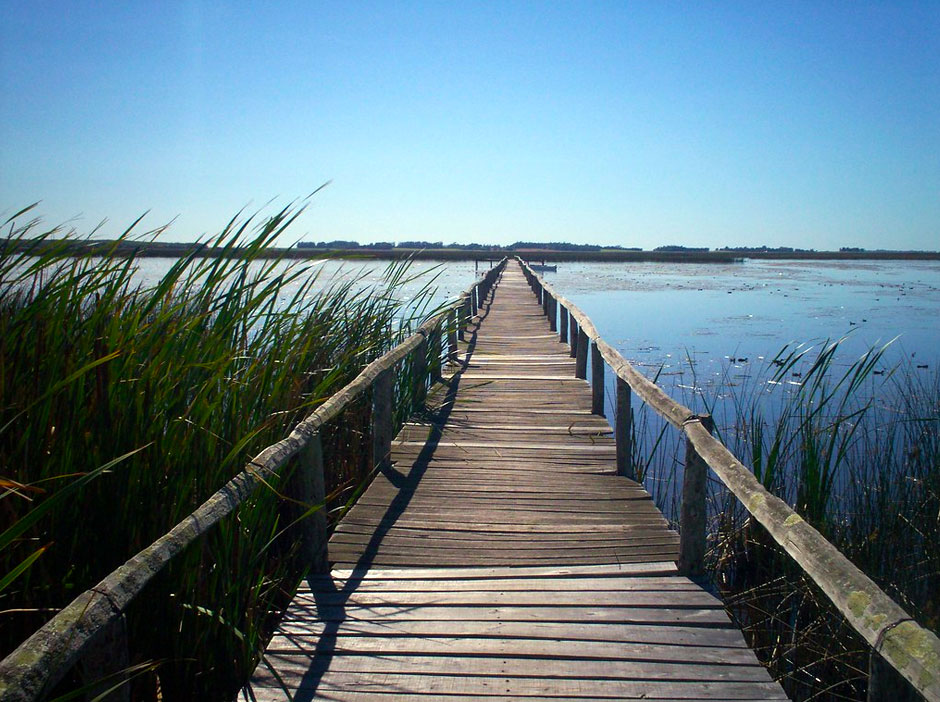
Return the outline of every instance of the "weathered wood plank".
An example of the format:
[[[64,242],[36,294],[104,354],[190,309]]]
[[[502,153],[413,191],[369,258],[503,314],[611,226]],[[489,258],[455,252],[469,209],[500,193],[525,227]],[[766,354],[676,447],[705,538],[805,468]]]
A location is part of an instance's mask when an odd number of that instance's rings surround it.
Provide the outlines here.
[[[459,639],[484,638],[492,640],[557,640],[577,642],[612,642],[620,644],[663,645],[726,649],[749,649],[742,634],[735,629],[683,625],[637,624],[606,622],[566,622],[552,621],[530,622],[502,621],[466,621],[461,623]],[[338,623],[325,622],[312,617],[284,623],[279,630],[281,634],[312,640],[331,631],[340,635],[360,638],[373,637],[418,637],[439,638],[454,635],[454,625],[446,620],[414,620],[362,621],[350,620]]]
[[[576,681],[569,681],[563,686],[539,687],[526,680],[503,680],[498,677],[469,681],[459,677],[448,679],[442,677],[427,681],[421,676],[386,676],[385,684],[362,680],[361,686],[347,680],[341,688],[334,678],[316,689],[318,699],[351,702],[378,700],[394,700],[398,702],[427,702],[431,700],[445,700],[449,702],[557,702],[562,699],[584,702],[610,702],[614,700],[654,700],[658,702],[690,702],[698,700],[787,700],[776,683],[719,683],[688,681],[669,682],[651,681],[628,683],[578,685]],[[292,699],[295,694],[303,693],[303,699],[311,699],[307,696],[310,686],[302,681],[300,686],[288,686],[286,694],[276,682],[269,687],[259,688],[251,697],[258,702]],[[416,686],[425,692],[416,691]]]

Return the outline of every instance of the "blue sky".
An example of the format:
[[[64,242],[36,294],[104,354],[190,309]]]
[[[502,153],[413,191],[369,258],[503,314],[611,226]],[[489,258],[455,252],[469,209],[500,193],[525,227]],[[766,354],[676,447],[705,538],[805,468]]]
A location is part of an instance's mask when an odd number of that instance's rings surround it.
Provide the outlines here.
[[[218,231],[237,210],[300,199],[326,181],[333,182],[314,197],[289,238],[509,243],[516,240],[569,241],[650,248],[661,244],[940,249],[940,2],[708,2],[369,3],[59,2],[0,0],[0,213],[37,201],[49,225],[71,220],[83,232],[107,217],[104,233],[114,234],[149,209],[145,224],[155,227],[177,217],[165,240],[187,240]]]

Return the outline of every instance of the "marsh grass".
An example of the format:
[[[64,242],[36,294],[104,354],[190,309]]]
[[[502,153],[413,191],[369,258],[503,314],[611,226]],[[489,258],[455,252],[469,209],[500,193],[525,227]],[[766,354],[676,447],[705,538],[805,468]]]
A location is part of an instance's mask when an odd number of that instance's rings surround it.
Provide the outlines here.
[[[0,251],[0,527],[8,538],[0,540],[0,655],[5,655],[66,603],[176,524],[236,473],[261,448],[283,437],[299,420],[397,342],[429,311],[430,290],[421,286],[403,306],[401,289],[411,281],[407,264],[390,264],[380,289],[360,289],[355,279],[337,283],[321,279],[309,263],[272,260],[264,254],[304,208],[289,206],[271,216],[235,217],[208,243],[222,254],[216,258],[183,257],[152,287],[137,284],[135,258],[70,256],[63,242],[74,241],[75,232],[47,228],[26,209],[6,221]],[[162,663],[135,680],[136,697],[170,699],[231,699],[255,665],[277,608],[286,602],[305,569],[295,554],[290,503],[281,490],[293,466],[256,493],[205,538],[177,557],[127,612],[133,664]],[[329,515],[339,514],[372,468],[369,452],[369,398],[362,398],[324,430]],[[398,415],[407,415],[412,395],[399,394]],[[30,255],[26,241],[46,242],[40,255]],[[137,238],[134,224],[119,241]]]
[[[821,346],[818,351],[789,346],[759,368],[743,374],[728,367],[718,379],[697,378],[690,363],[692,382],[678,399],[694,409],[714,415],[718,436],[769,490],[786,501],[915,618],[936,632],[940,627],[940,407],[939,376],[902,364],[882,374],[886,348],[875,348],[852,362],[841,359],[838,342]],[[865,699],[869,649],[827,600],[713,475],[710,484],[709,570],[732,615],[742,627],[752,645],[792,699]],[[647,410],[636,410],[636,457],[645,468],[646,484],[666,514],[677,520],[681,496],[682,442]]]

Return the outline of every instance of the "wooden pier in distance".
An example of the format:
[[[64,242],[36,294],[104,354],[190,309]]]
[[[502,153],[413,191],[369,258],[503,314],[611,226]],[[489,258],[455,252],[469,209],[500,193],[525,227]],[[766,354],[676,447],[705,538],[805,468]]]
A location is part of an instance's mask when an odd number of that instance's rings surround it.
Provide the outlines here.
[[[518,265],[511,262],[472,320],[450,376],[429,396],[426,413],[407,424],[392,444],[391,459],[337,527],[329,543],[330,574],[310,576],[285,615],[244,695],[249,700],[469,700],[506,701],[643,699],[648,700],[786,700],[733,625],[717,599],[677,571],[678,539],[641,485],[617,474],[615,443],[606,419],[592,412],[591,389],[574,375],[576,361],[552,330]]]

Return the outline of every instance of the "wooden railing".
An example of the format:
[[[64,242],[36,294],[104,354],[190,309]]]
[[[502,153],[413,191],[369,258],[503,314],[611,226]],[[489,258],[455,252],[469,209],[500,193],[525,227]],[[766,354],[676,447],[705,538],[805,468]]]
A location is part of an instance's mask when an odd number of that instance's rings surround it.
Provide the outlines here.
[[[92,650],[99,638],[123,638],[123,612],[144,587],[173,558],[237,508],[265,479],[278,474],[292,456],[300,458],[299,475],[292,482],[289,497],[306,505],[323,504],[326,496],[320,428],[336,417],[357,397],[372,388],[372,432],[373,464],[381,465],[388,461],[393,437],[393,374],[397,365],[411,358],[417,400],[423,402],[430,381],[428,358],[442,359],[445,330],[448,344],[447,357],[456,359],[458,338],[463,338],[466,326],[485,300],[506,263],[505,257],[434,317],[424,322],[412,336],[378,359],[367,365],[354,380],[328,399],[293,429],[288,436],[260,451],[243,470],[179,524],[70,603],[0,663],[0,702],[41,700],[71,668]],[[321,509],[300,523],[301,554],[317,573],[328,569],[326,511]]]
[[[602,338],[587,316],[571,302],[560,295],[522,260],[517,258],[550,324],[571,347],[571,356],[576,358],[576,377],[585,379],[589,345],[592,358],[592,412],[604,414],[604,368],[606,363],[616,376],[616,408],[614,422],[619,473],[636,479],[631,462],[631,391],[686,436],[686,457],[679,527],[680,535],[679,571],[690,576],[703,573],[706,538],[706,468],[710,468],[777,543],[820,588],[855,630],[872,646],[868,699],[887,699],[893,668],[928,700],[940,701],[940,638],[915,622],[912,617],[781,499],[769,493],[754,476],[722,443],[712,436],[712,418],[698,415],[669,397],[661,388],[641,374]]]

